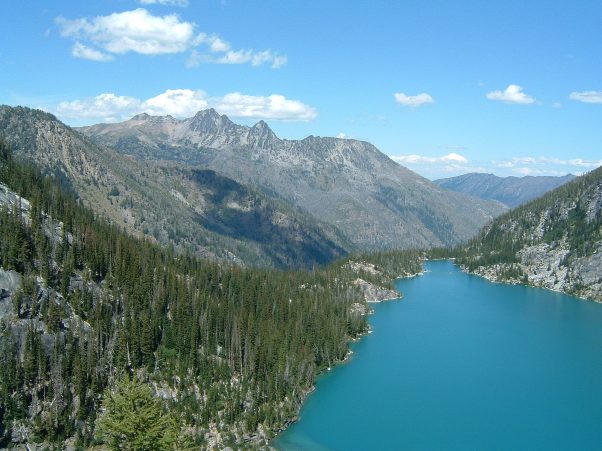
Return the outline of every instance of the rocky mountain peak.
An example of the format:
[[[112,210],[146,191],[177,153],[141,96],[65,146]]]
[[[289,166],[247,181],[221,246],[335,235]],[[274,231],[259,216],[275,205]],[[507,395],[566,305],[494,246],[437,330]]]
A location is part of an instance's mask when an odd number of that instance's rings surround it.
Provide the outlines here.
[[[222,116],[213,108],[209,108],[204,110],[200,110],[195,114],[194,118],[212,118],[216,120],[217,120]]]
[[[213,107],[208,109],[199,111],[189,120],[189,128],[193,131],[201,133],[216,133],[230,127],[230,126],[234,125],[226,115],[220,115]]]
[[[274,132],[271,129],[265,121],[261,120],[254,125],[254,126],[250,128],[250,135],[252,138],[253,143],[263,147],[273,141],[278,139]]]
[[[268,125],[265,121],[261,120],[260,121],[256,123],[253,127],[255,129],[262,130],[266,130],[266,129],[271,131],[270,127]]]
[[[151,116],[147,113],[141,113],[132,117],[130,120],[135,121],[143,121],[148,120]]]
[[[128,121],[125,122],[126,126],[133,126],[131,125],[140,126],[150,127],[157,126],[163,126],[166,124],[173,124],[179,121],[170,115],[160,116],[151,115],[147,113],[141,113],[134,116]]]

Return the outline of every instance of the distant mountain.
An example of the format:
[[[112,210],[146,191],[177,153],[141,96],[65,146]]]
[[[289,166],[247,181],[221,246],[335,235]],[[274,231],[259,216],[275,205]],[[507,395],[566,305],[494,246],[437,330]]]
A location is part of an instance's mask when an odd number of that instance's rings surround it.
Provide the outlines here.
[[[512,208],[536,198],[574,179],[574,175],[570,174],[559,177],[546,176],[504,177],[499,177],[492,174],[478,173],[468,173],[460,176],[435,180],[434,183],[446,189],[471,195],[486,199],[496,200]]]
[[[114,124],[101,124],[77,129],[99,145],[110,146],[125,155],[144,161],[166,160],[202,166],[244,184],[253,185],[269,196],[275,195],[335,227],[358,249],[365,250],[440,246],[458,243],[471,237],[486,223],[506,209],[502,204],[446,190],[394,162],[369,143],[355,140],[310,136],[302,140],[279,139],[265,122],[261,121],[251,127],[237,125],[214,109],[197,112],[194,117],[182,120],[167,116],[158,117],[140,114],[125,122]]]
[[[50,114],[28,108],[0,106],[0,134],[14,149],[16,156],[35,162],[48,173],[52,173],[98,213],[138,236],[144,235],[161,243],[170,243],[177,248],[188,248],[203,256],[224,261],[283,268],[304,267],[326,263],[347,253],[353,246],[333,227],[281,199],[235,181],[205,168],[172,162],[133,159],[102,145],[95,144],[82,134],[60,122]]]
[[[485,228],[464,250],[458,262],[474,272],[495,280],[523,283],[562,291],[602,302],[602,167],[601,167],[562,186],[529,203],[502,215]]]

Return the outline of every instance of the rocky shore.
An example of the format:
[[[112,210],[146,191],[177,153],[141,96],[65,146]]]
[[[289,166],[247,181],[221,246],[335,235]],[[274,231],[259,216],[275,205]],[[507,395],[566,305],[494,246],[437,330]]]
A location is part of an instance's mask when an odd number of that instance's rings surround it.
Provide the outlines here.
[[[576,258],[569,261],[569,253],[568,244],[564,240],[554,246],[544,243],[539,243],[520,250],[517,255],[521,262],[510,264],[497,264],[489,266],[479,266],[471,272],[491,281],[526,285],[543,288],[568,294],[584,299],[602,302],[602,242],[594,253],[586,257]],[[467,271],[466,267],[461,268]]]

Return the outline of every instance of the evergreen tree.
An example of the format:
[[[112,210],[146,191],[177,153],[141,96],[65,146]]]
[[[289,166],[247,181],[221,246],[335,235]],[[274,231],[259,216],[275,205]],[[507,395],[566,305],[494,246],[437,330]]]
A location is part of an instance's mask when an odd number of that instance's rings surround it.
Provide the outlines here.
[[[177,419],[170,413],[165,411],[160,400],[153,396],[149,385],[136,378],[130,380],[125,376],[118,383],[114,390],[106,389],[101,407],[102,411],[96,422],[96,431],[97,438],[113,450],[152,451],[181,449],[182,444],[180,440],[181,431]]]

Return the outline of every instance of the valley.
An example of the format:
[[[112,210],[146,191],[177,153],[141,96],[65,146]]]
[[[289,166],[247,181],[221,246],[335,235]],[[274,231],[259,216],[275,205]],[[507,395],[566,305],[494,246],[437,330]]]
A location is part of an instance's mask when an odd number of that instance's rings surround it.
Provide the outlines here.
[[[37,168],[14,159],[9,147],[0,144],[0,263],[0,446],[89,447],[113,437],[125,446],[136,436],[152,432],[134,428],[124,437],[103,436],[101,424],[111,421],[111,409],[106,413],[105,401],[151,386],[150,399],[159,399],[158,410],[168,409],[167,426],[152,433],[167,447],[221,448],[227,446],[262,447],[295,416],[318,374],[347,358],[347,342],[367,332],[366,299],[352,281],[360,277],[376,285],[388,284],[394,275],[420,271],[420,252],[409,252],[359,257],[360,265],[346,259],[312,271],[285,272],[265,269],[246,269],[239,266],[202,260],[190,253],[179,254],[144,239],[132,237],[122,229],[99,218],[50,177],[44,177]],[[131,377],[133,386],[123,381]]]
[[[389,160],[368,143],[346,139],[310,137],[301,141],[279,140],[263,122],[252,128],[237,125],[210,109],[188,120],[140,115],[124,123],[73,130],[45,112],[24,108],[0,107],[0,129],[7,142],[2,144],[0,199],[2,235],[0,282],[1,361],[2,365],[0,444],[65,443],[75,447],[88,446],[111,437],[103,422],[112,421],[103,400],[152,387],[146,395],[158,410],[166,408],[173,428],[155,432],[157,439],[176,447],[196,446],[216,449],[226,446],[262,448],[295,421],[318,376],[349,357],[349,344],[369,332],[369,305],[405,296],[390,285],[394,279],[421,274],[428,256],[456,257],[462,268],[493,280],[530,284],[600,300],[600,203],[599,169],[509,212],[503,204],[445,190]],[[183,441],[169,441],[172,433]]]
[[[420,2],[127,0],[97,1],[55,0],[42,2],[2,2],[0,24],[5,38],[0,46],[0,451],[201,451],[600,450],[602,442],[602,100],[600,45],[601,1]]]

